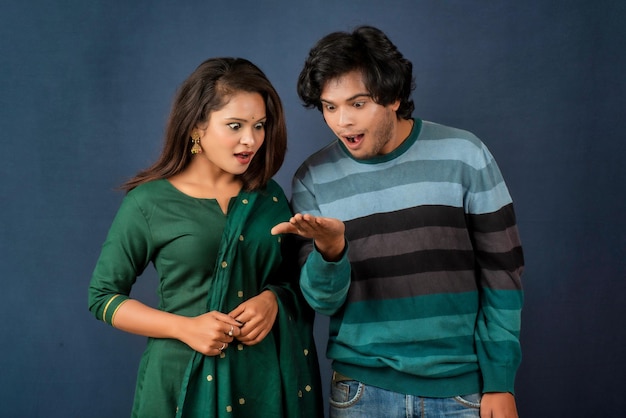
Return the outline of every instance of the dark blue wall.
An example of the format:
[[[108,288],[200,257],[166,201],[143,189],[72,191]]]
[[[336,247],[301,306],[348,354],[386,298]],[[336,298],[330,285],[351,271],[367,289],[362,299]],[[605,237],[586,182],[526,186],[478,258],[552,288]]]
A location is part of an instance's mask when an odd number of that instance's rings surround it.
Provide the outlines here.
[[[2,288],[0,350],[0,417],[127,417],[143,338],[125,334],[96,321],[87,311],[86,289],[100,246],[122,196],[114,187],[156,158],[172,96],[179,83],[206,57],[226,55],[247,57],[259,65],[274,83],[286,106],[291,147],[278,179],[289,194],[291,174],[308,154],[332,139],[318,112],[301,108],[295,92],[297,74],[310,47],[321,35],[365,23],[380,26],[414,64],[416,116],[471,130],[484,140],[497,158],[515,201],[527,260],[523,339],[524,357],[517,384],[519,410],[524,417],[623,417],[626,391],[626,303],[626,211],[624,158],[626,123],[625,3],[620,0],[594,2],[535,0],[520,2],[381,0],[246,1],[7,1],[0,8],[0,277]],[[155,277],[151,271],[140,279],[135,296],[153,302]],[[321,317],[317,330],[323,354],[326,320]]]

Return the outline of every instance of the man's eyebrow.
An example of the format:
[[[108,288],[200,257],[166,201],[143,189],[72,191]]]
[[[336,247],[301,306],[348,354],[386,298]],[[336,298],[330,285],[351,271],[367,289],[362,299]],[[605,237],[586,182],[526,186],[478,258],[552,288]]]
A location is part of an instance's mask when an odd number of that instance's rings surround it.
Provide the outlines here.
[[[346,99],[345,101],[352,101],[358,98],[364,97],[368,97],[370,98],[373,96],[369,93],[358,93]],[[333,104],[333,102],[320,97],[320,101],[324,103]]]

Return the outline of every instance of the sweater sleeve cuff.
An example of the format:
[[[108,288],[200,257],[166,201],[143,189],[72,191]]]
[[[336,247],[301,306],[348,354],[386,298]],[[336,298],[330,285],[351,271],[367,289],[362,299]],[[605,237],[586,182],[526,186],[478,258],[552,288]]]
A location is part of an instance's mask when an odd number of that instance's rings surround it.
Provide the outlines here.
[[[318,312],[329,316],[334,314],[344,303],[350,286],[350,280],[351,268],[350,263],[345,250],[340,260],[332,262],[325,261],[322,256],[318,251],[315,250],[310,253],[302,271],[300,283],[303,295],[311,307]]]
[[[350,263],[347,256],[348,252],[348,243],[346,242],[340,259],[336,261],[326,261],[314,245],[314,249],[310,254],[306,264],[306,269],[315,271],[317,274],[311,276],[317,276],[324,281],[332,278],[335,279],[342,276],[347,277],[349,283],[350,271]]]
[[[481,369],[483,377],[483,393],[498,392],[509,392],[514,394],[515,371],[509,366],[503,365],[494,365],[485,367],[484,365],[481,365]]]

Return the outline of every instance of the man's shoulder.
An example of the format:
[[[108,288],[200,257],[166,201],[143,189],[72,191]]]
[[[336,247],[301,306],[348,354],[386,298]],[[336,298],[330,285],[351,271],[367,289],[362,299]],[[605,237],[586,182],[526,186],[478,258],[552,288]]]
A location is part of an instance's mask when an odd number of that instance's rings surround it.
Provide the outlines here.
[[[303,173],[307,171],[314,170],[323,169],[324,166],[328,167],[344,159],[348,158],[342,150],[337,140],[333,141],[322,148],[316,151],[304,160],[297,171],[297,173]]]
[[[316,165],[322,164],[330,162],[334,162],[341,159],[346,158],[346,154],[342,152],[341,147],[338,140],[334,140],[309,156],[303,164]]]
[[[446,125],[429,121],[422,121],[422,129],[420,137],[421,140],[464,140],[469,142],[480,148],[483,145],[481,140],[473,133],[467,130]]]

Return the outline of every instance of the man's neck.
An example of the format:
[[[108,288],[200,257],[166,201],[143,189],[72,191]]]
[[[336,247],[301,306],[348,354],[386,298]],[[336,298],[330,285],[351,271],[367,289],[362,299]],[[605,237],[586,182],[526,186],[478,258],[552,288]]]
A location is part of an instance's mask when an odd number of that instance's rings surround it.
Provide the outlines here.
[[[411,119],[399,119],[397,124],[396,131],[397,146],[400,146],[410,135],[412,131],[414,125],[414,121],[411,117]]]

